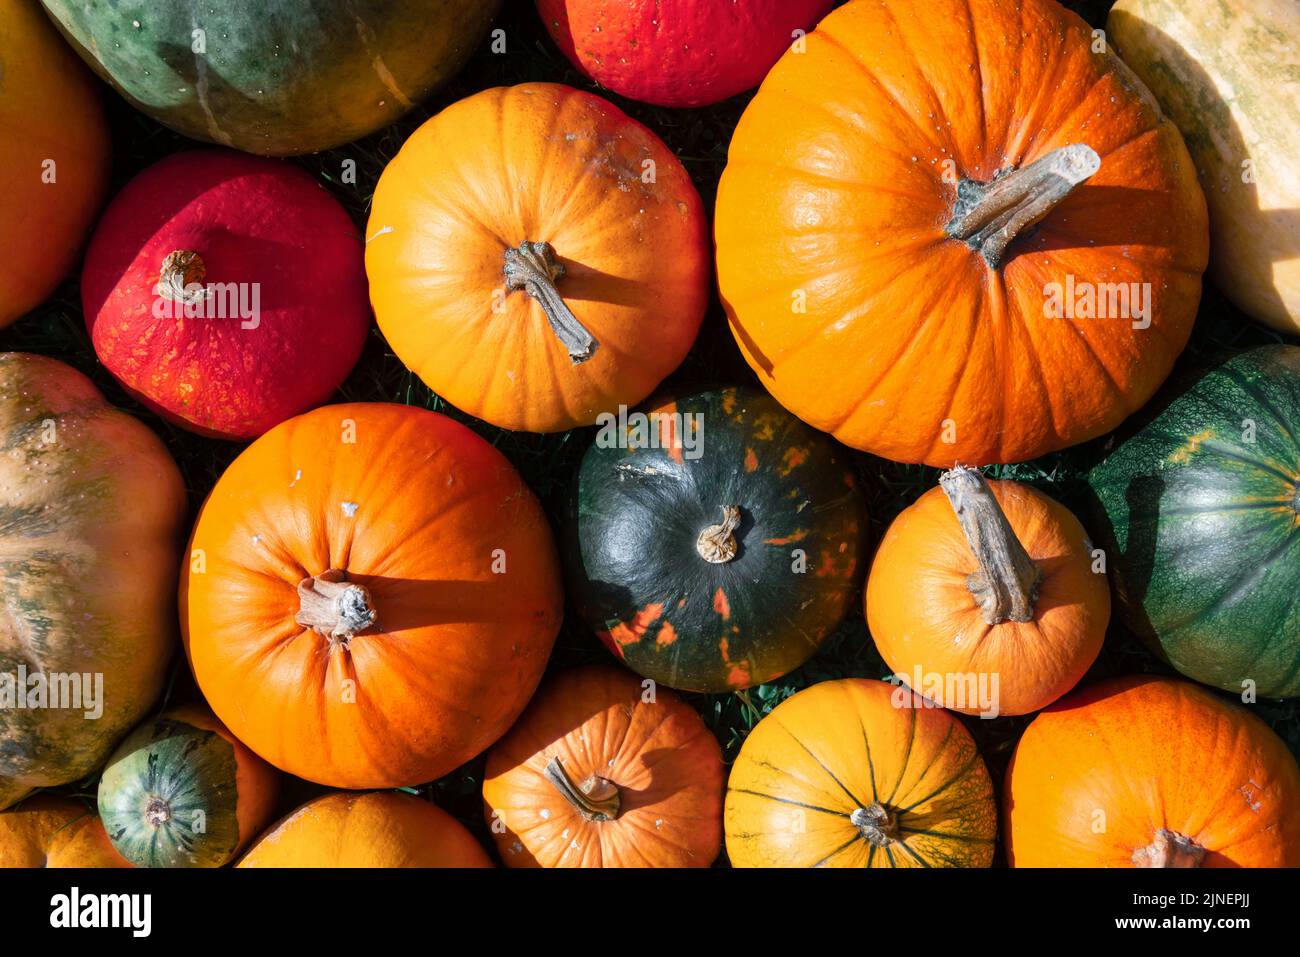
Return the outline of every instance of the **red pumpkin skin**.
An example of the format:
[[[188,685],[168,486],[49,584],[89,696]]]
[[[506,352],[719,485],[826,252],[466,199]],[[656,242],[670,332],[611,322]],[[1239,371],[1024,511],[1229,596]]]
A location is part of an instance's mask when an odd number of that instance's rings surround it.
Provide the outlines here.
[[[833,5],[833,0],[538,0],[539,13],[555,42],[581,72],[607,88],[629,98],[666,107],[694,107],[713,104],[756,86],[795,39],[794,30],[811,30]]]
[[[94,347],[102,363],[146,406],[182,427],[206,436],[238,440],[255,438],[285,419],[328,401],[358,359],[370,326],[362,241],[348,214],[310,175],[289,164],[223,150],[201,150],[172,155],[137,175],[112,202],[90,242],[82,279],[83,308]],[[256,318],[158,316],[156,305],[177,306],[155,295],[165,257],[177,249],[198,253],[204,266],[204,283],[245,283],[245,303],[251,305],[252,283],[259,284]]]

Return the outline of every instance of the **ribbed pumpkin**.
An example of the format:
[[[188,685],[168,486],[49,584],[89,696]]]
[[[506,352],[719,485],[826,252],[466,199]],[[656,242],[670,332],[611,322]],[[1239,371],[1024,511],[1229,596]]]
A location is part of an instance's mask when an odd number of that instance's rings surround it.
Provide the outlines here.
[[[599,413],[641,401],[681,362],[695,339],[707,302],[710,281],[705,217],[697,191],[680,162],[653,133],[601,98],[557,84],[534,83],[483,91],[445,109],[418,129],[384,170],[374,196],[367,232],[366,265],[376,319],[394,353],[431,388],[459,408],[500,427],[550,433],[593,423]]]
[[[1088,477],[1096,505],[1092,523],[1112,565],[1118,609],[1126,624],[1187,677],[1239,693],[1248,689],[1265,696],[1300,696],[1300,537],[1295,534],[1300,518],[1300,347],[1267,346],[1230,356],[1168,394],[1162,408],[1133,430]]]
[[[0,868],[124,868],[132,866],[113,847],[99,818],[80,801],[53,795],[39,795],[0,813]]]
[[[43,14],[37,0],[0,0],[0,61],[3,65],[3,81],[0,85],[0,165],[6,179],[0,203],[0,327],[8,324],[43,301],[70,269],[105,192],[109,171],[109,136],[98,90],[92,76],[81,66]]]
[[[669,107],[695,107],[715,103],[756,86],[783,51],[832,7],[833,0],[680,0],[668,4],[619,0],[537,0],[538,10],[554,41],[579,70],[605,87],[630,98]]]
[[[494,866],[471,834],[452,817],[434,805],[409,795],[395,792],[374,792],[365,794],[333,793],[316,799],[299,808],[266,833],[236,866],[246,868],[481,868]]]
[[[229,439],[252,439],[285,419],[327,401],[355,364],[369,329],[362,242],[346,211],[310,176],[289,164],[225,151],[207,150],[173,154],[135,177],[110,204],[90,244],[82,279],[82,301],[87,324],[99,360],[137,397],[168,419],[199,433]]]
[[[602,641],[633,670],[662,684],[691,691],[731,692],[772,680],[803,664],[846,614],[858,585],[866,515],[852,469],[840,447],[784,411],[770,396],[750,388],[730,388],[684,395],[604,423],[580,466],[566,553],[576,608]]]
[[[1129,71],[1111,53],[1094,53],[1088,25],[1052,0],[883,0],[848,4],[830,13],[807,39],[806,53],[787,52],[771,72],[736,127],[719,187],[715,226],[720,291],[737,341],[763,383],[792,412],[847,444],[894,460],[940,466],[1022,461],[1106,433],[1146,401],[1166,376],[1192,330],[1207,253],[1206,205],[1181,136]]]
[[[236,736],[264,759],[294,775],[333,786],[356,788],[408,786],[436,779],[487,748],[514,723],[539,681],[562,617],[562,595],[554,543],[541,507],[508,461],[469,429],[441,415],[412,407],[376,403],[329,406],[285,422],[251,445],[223,474],[199,514],[181,586],[183,634],[196,680],[216,714]]]
[[[229,862],[270,823],[279,782],[276,772],[232,736],[204,707],[180,706],[142,724],[121,743],[107,763],[98,787],[98,808],[112,844],[132,864],[142,867],[219,867]]]
[[[502,860],[511,867],[708,867],[721,847],[722,797],[725,779],[720,746],[697,713],[670,691],[615,667],[593,666],[566,672],[545,684],[521,719],[488,755],[483,788],[485,812]]]
[[[894,520],[877,550],[866,589],[866,615],[878,651],[893,670],[916,691],[953,710],[990,717],[1025,714],[1040,709],[1070,690],[1091,666],[1102,646],[1110,611],[1109,586],[1084,529],[1065,507],[1029,486],[1014,482],[988,482],[975,470],[959,467],[940,476],[940,486],[929,491]]]
[[[109,406],[87,378],[54,359],[19,353],[0,355],[0,569],[0,810],[13,804],[30,790],[76,781],[96,770],[122,735],[148,712],[160,690],[175,640],[174,594],[180,527],[186,512],[185,489],[178,469],[159,439],[136,419]]]
[[[1105,27],[1123,60],[1147,85],[1182,132],[1202,182],[1209,209],[1212,252],[1208,270],[1215,284],[1248,314],[1287,334],[1300,333],[1300,230],[1296,218],[1300,203],[1300,123],[1296,123],[1296,103],[1300,101],[1300,5],[1293,0],[1246,0],[1190,6],[1181,0],[1121,0],[1112,7]]]
[[[780,704],[750,731],[730,772],[724,815],[727,853],[735,867],[987,867],[992,861],[997,818],[990,777],[969,733],[951,713],[934,707],[903,686],[862,679],[843,679],[815,684]]]
[[[344,144],[390,124],[457,71],[470,56],[500,6],[500,0],[277,0],[273,3],[216,3],[206,0],[43,0],[46,8],[87,62],[136,108],[188,136],[258,154],[285,155],[319,151]]]
[[[1286,746],[1267,726],[1243,708],[1188,682],[1152,676],[1128,676],[1099,683],[1068,696],[1035,718],[1021,738],[1006,776],[1006,843],[1010,864],[1022,867],[1300,867],[1300,770]]]

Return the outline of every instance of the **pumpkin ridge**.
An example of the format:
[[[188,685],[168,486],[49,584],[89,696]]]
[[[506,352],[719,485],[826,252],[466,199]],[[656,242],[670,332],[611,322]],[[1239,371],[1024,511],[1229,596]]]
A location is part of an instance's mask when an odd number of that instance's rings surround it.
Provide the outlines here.
[[[896,91],[883,82],[831,29],[836,25],[833,21],[823,23],[806,38],[814,43],[820,38],[842,54],[871,82],[873,87],[884,94],[884,101],[893,108],[894,113],[903,119],[920,138],[953,158],[961,155],[953,141],[946,138],[941,142],[931,141],[929,133],[918,124]],[[942,112],[941,104],[932,99],[930,106],[937,115]],[[909,49],[908,54],[916,66],[915,58]],[[931,97],[935,93],[931,86]],[[922,71],[917,67],[918,76]]]
[[[863,802],[856,798],[852,792],[817,755],[813,753],[803,741],[795,735],[782,722],[773,722],[774,726],[779,728],[783,731],[813,760],[816,765],[822,769],[853,803],[856,808],[864,806]]]

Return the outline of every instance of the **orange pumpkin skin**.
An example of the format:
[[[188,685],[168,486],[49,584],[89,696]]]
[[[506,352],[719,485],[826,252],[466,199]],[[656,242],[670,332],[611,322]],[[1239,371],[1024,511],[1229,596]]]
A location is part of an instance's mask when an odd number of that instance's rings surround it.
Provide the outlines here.
[[[1181,136],[1129,70],[1111,53],[1093,53],[1090,28],[1052,0],[883,0],[840,6],[807,37],[806,53],[786,52],[737,125],[719,187],[715,223],[719,287],[737,342],[764,385],[793,413],[851,446],[899,461],[942,466],[1021,461],[1104,434],[1148,400],[1168,373],[1191,332],[1209,247],[1205,202]],[[1068,144],[1087,144],[1100,158],[1100,169],[1007,247],[997,266],[945,230],[955,214],[958,182],[989,183],[999,172],[1031,163]],[[1132,328],[1143,320],[1048,318],[1046,287],[1074,283],[1150,283],[1150,328]]]
[[[988,867],[992,861],[998,816],[990,777],[970,734],[951,713],[928,704],[905,687],[866,679],[841,679],[815,684],[781,703],[749,733],[730,772],[724,812],[727,853],[733,867]],[[872,808],[887,815],[884,820],[858,817]]]
[[[1042,573],[1031,621],[988,624],[966,581],[980,567],[941,488],[932,488],[896,518],[881,541],[868,579],[865,600],[869,628],[880,654],[899,677],[913,686],[918,668],[923,676],[968,675],[998,677],[994,714],[1021,715],[1041,709],[1073,688],[1094,662],[1102,646],[1111,608],[1107,576],[1093,571],[1092,545],[1077,518],[1064,506],[1027,485],[1005,480],[988,483],[1021,544]],[[969,696],[967,684],[947,683],[941,696],[924,687],[913,688],[947,708],[968,714],[980,714],[986,708]]]
[[[6,172],[0,207],[0,327],[7,325],[46,299],[70,269],[106,191],[109,173],[110,139],[97,84],[46,17],[37,0],[0,0],[0,61],[3,65],[3,82],[0,86],[0,168]]]
[[[199,514],[181,584],[183,638],[197,682],[215,713],[237,738],[270,763],[294,775],[336,787],[363,788],[408,786],[438,778],[485,749],[513,724],[538,683],[562,617],[562,595],[554,543],[540,506],[507,459],[471,431],[445,416],[408,406],[361,403],[325,407],[282,423],[250,446],[221,477]],[[366,595],[378,623],[335,638],[295,621],[304,608],[299,584],[317,581],[333,570]]]
[[[1009,863],[1021,867],[1131,867],[1150,856],[1146,851],[1162,828],[1191,840],[1203,855],[1198,864],[1207,867],[1300,867],[1300,769],[1282,741],[1253,714],[1190,682],[1154,676],[1129,676],[1101,682],[1072,694],[1037,716],[1023,734],[1007,772],[1005,792],[1005,835]]]
[[[399,792],[375,792],[359,794],[331,793],[303,805],[267,832],[236,866],[244,868],[486,868],[494,866],[485,851],[462,825],[435,805]]]
[[[377,186],[367,230],[366,266],[377,323],[398,357],[433,390],[464,411],[503,428],[551,433],[594,423],[598,414],[642,401],[682,361],[694,341],[708,301],[710,273],[706,219],[698,193],[680,162],[653,133],[601,98],[558,84],[533,83],[484,91],[453,104],[420,127],[386,168]],[[578,321],[599,343],[590,358],[575,364],[535,298],[523,289],[506,290],[504,252],[525,242],[550,244],[566,273],[555,286]]]
[[[56,795],[40,795],[0,813],[0,868],[126,868],[132,866],[112,847],[101,820],[81,802]]]
[[[602,665],[567,671],[544,686],[521,719],[489,754],[483,788],[485,812],[503,862],[514,867],[708,867],[720,851],[724,773],[720,745],[694,710],[666,688],[657,687],[650,702],[642,679],[624,670]],[[617,788],[618,804],[612,820],[590,820],[547,779],[546,765],[557,758],[572,784],[583,784],[594,775]]]

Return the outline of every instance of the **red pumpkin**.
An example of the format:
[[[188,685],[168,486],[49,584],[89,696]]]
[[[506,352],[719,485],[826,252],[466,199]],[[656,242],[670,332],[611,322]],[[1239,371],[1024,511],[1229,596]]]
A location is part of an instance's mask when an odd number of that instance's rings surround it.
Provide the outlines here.
[[[669,107],[694,107],[715,103],[756,86],[784,51],[833,7],[833,0],[587,0],[538,0],[539,12],[557,45],[580,71],[614,92],[637,100]]]
[[[327,401],[357,361],[369,324],[362,242],[346,212],[314,179],[293,165],[215,149],[172,155],[141,173],[112,202],[92,239],[82,279],[83,308],[99,360],[141,401],[165,417],[199,434],[232,439],[254,438],[285,419]]]

